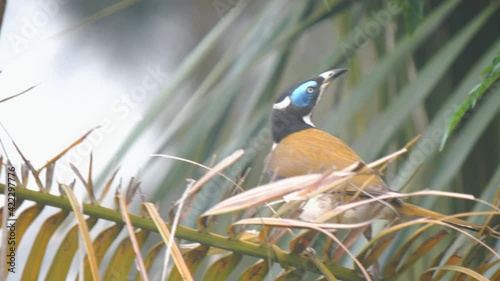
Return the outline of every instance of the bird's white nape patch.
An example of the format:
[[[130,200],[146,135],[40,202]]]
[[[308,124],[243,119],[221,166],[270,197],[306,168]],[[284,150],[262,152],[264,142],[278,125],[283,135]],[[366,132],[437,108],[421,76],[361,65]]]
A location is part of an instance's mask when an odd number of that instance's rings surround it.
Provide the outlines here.
[[[312,112],[307,115],[302,117],[303,121],[307,124],[313,127],[315,127],[315,125],[313,123],[311,118]]]
[[[284,98],[281,102],[273,104],[273,109],[277,109],[280,110],[285,108],[289,106],[291,102],[291,101],[290,97],[285,97],[287,98]]]
[[[273,144],[271,150],[272,151],[276,148],[277,144],[278,143],[273,142]]]

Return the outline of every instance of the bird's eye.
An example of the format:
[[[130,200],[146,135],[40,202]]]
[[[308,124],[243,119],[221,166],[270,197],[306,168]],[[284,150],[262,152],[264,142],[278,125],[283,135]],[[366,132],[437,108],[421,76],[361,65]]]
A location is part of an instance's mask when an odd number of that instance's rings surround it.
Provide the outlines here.
[[[314,88],[312,87],[308,87],[306,90],[307,93],[313,93],[314,92]]]

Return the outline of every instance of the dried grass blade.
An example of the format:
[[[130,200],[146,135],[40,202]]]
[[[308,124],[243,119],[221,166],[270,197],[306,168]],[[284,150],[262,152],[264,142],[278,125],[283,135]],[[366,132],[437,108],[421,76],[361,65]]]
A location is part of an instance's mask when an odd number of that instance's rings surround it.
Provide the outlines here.
[[[39,188],[40,191],[45,191],[45,189],[38,175],[38,174],[34,168],[31,164],[22,153],[21,151],[15,142],[14,142],[11,137],[12,142],[15,147],[17,151],[20,155],[26,165],[31,172],[33,176],[35,179],[36,183]],[[9,136],[10,138],[10,135]]]
[[[96,127],[91,129],[86,133],[70,145],[54,157],[50,160],[44,165],[36,171],[37,176],[44,168],[45,168],[53,164],[63,156],[71,149],[77,145],[83,142],[83,140],[95,130],[101,127],[102,126],[98,126]]]
[[[45,187],[49,190],[52,185],[53,181],[53,177],[55,169],[55,163],[53,164],[48,166],[46,170],[45,183]]]
[[[1,100],[0,99],[0,103],[6,102],[7,101],[11,99],[19,96],[24,94],[29,91],[38,86],[39,84],[35,85],[34,85],[23,91],[17,94],[11,95],[13,96],[10,96]]]
[[[166,226],[165,223],[160,216],[156,208],[153,204],[149,203],[143,203],[146,208],[151,216],[161,235],[166,245],[172,246],[167,248],[167,255],[172,254],[175,264],[183,280],[194,280],[182,256],[182,254],[177,245],[174,241],[174,236],[170,232]]]
[[[84,186],[87,191],[88,195],[89,195],[92,202],[92,203],[96,203],[97,202],[94,196],[93,190],[90,190],[87,182],[83,176],[77,168],[71,163],[69,163],[70,167],[74,172],[80,180]]]
[[[92,174],[93,158],[93,154],[91,151],[90,155],[88,171],[87,180],[87,190],[91,196],[93,202],[97,202],[96,198],[95,200],[94,187],[93,189]]]
[[[192,196],[192,195],[197,193],[202,186],[207,182],[214,176],[218,174],[223,170],[231,165],[236,161],[243,156],[244,152],[244,151],[240,149],[224,159],[219,163],[211,169],[201,178],[193,185],[189,191],[188,196]]]
[[[98,204],[100,204],[103,200],[109,191],[114,180],[119,170],[119,168],[117,168],[109,179],[106,183],[104,188],[98,200]]]
[[[89,230],[86,222],[83,216],[81,203],[78,201],[70,187],[66,185],[62,185],[62,189],[63,188],[69,200],[76,217],[81,236],[84,243],[91,270],[93,280],[100,280],[99,274],[99,270],[95,256],[94,250],[90,236]]]
[[[425,272],[434,271],[438,271],[442,270],[453,271],[463,273],[468,275],[476,280],[483,281],[489,281],[489,279],[474,271],[468,268],[463,267],[454,265],[447,265],[449,266],[444,266],[434,267],[426,270]]]
[[[331,231],[338,229],[350,229],[362,227],[370,224],[372,221],[361,222],[363,223],[349,224],[321,223],[314,223],[291,219],[266,217],[262,218],[250,218],[241,220],[232,224],[252,224],[265,225],[279,227],[296,228],[319,229]]]
[[[253,188],[249,190],[234,196],[217,204],[201,216],[209,216],[227,213],[244,209],[251,207],[258,206],[266,202],[269,202],[281,198],[285,195],[302,189],[312,184],[322,176],[317,174],[315,175],[307,175],[284,179],[257,187]]]
[[[212,170],[212,168],[196,162],[191,160],[179,157],[169,155],[157,154],[152,154],[151,157],[158,157],[171,159],[181,161],[192,164],[199,167],[203,168],[207,170]],[[239,185],[223,173],[217,173],[221,176],[233,184],[237,186]]]
[[[128,212],[128,207],[125,199],[122,194],[117,194],[117,200],[119,204],[122,217],[126,224],[126,226],[136,257],[136,262],[139,271],[143,280],[147,281],[149,280],[147,274],[146,268],[141,254],[141,250],[138,244],[137,239]]]

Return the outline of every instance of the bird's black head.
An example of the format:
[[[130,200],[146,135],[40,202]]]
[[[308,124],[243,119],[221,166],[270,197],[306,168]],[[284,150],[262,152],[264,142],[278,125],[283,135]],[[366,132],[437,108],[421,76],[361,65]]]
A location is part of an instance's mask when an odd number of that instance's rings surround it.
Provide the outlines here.
[[[318,76],[299,83],[291,87],[279,97],[273,105],[272,120],[272,130],[274,142],[277,143],[283,138],[292,133],[305,129],[310,128],[314,126],[311,120],[312,111],[320,99],[323,93],[332,80],[344,73],[348,69],[336,69],[322,73]]]

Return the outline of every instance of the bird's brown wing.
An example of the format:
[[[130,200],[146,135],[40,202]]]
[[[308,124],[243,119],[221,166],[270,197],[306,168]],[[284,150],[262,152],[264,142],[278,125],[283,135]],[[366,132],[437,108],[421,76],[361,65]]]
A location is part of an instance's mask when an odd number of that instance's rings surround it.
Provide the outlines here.
[[[280,141],[271,153],[269,158],[268,169],[271,175],[275,175],[280,178],[283,178],[313,173],[321,173],[332,168],[339,170],[343,169],[357,162],[362,162],[362,160],[356,152],[339,139],[323,131],[313,128],[291,134]],[[364,174],[353,177],[350,181],[350,183],[359,187],[363,186],[366,182],[370,181],[364,190],[380,194],[390,190],[379,176],[371,174]]]

